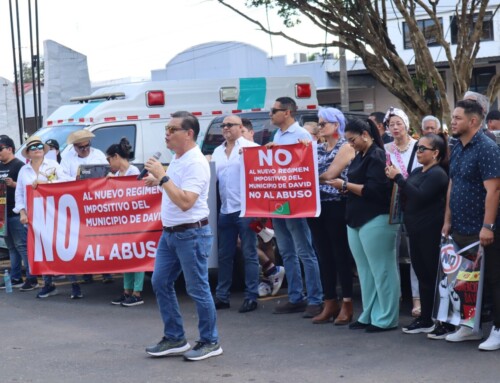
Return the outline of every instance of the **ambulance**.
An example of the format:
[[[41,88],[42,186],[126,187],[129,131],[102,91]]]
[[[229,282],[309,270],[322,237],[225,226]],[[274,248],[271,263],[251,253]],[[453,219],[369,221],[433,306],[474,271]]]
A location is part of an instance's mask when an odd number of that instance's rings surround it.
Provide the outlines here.
[[[302,76],[293,77],[266,77],[155,81],[117,85],[98,89],[90,95],[71,98],[69,104],[61,106],[46,119],[44,126],[33,134],[41,137],[44,142],[49,139],[56,139],[59,143],[62,158],[72,149],[72,145],[67,145],[67,137],[76,130],[87,129],[93,133],[92,146],[104,152],[111,145],[119,142],[122,137],[127,137],[133,149],[132,162],[140,167],[157,152],[161,153],[160,161],[168,165],[173,155],[165,146],[165,127],[174,112],[182,110],[190,112],[197,117],[200,123],[200,132],[197,139],[198,146],[202,147],[208,127],[212,120],[231,114],[240,114],[244,116],[257,116],[262,121],[262,115],[269,116],[269,112],[277,98],[285,96],[293,98],[296,102],[300,111],[306,111],[316,116],[318,105],[315,85],[310,77]],[[217,216],[216,177],[212,175],[211,180],[209,200],[210,213],[209,220],[213,233],[217,230]],[[217,268],[217,241],[215,236],[209,264],[210,268]],[[93,173],[99,166],[85,165],[86,169],[80,169],[81,175],[85,172]],[[24,160],[21,154],[24,144],[16,151],[16,156]],[[215,165],[211,162],[211,172],[215,173]]]
[[[61,106],[47,118],[43,127],[35,133],[44,140],[55,139],[59,142],[62,157],[72,149],[72,145],[67,145],[66,140],[69,134],[80,129],[89,129],[95,136],[91,145],[104,152],[111,144],[118,143],[122,137],[127,137],[133,148],[133,163],[142,164],[156,152],[160,152],[162,163],[168,163],[172,155],[165,145],[165,127],[172,113],[181,110],[189,111],[198,118],[200,123],[200,132],[197,141],[201,148],[209,124],[214,118],[222,115],[255,112],[268,112],[278,97],[287,96],[294,99],[300,109],[312,111],[317,109],[316,89],[310,77],[260,77],[255,78],[200,79],[196,80],[153,81],[118,85],[102,88],[90,95],[71,98],[69,104]],[[17,151],[20,155],[23,146]]]

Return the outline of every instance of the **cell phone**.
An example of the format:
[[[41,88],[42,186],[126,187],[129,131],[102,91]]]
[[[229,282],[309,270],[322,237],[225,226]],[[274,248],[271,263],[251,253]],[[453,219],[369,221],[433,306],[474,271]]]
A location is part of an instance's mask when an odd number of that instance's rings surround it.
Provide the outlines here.
[[[391,158],[389,153],[386,153],[386,166],[390,166],[392,165]]]

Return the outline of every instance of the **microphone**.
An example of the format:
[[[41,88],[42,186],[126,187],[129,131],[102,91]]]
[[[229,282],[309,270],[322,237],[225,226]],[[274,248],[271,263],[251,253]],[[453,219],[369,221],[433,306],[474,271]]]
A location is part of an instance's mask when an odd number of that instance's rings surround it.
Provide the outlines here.
[[[144,176],[148,173],[148,170],[145,168],[143,168],[143,169],[140,173],[137,178],[137,180],[142,180]],[[157,152],[152,156],[157,160],[161,157],[161,153],[159,152]]]

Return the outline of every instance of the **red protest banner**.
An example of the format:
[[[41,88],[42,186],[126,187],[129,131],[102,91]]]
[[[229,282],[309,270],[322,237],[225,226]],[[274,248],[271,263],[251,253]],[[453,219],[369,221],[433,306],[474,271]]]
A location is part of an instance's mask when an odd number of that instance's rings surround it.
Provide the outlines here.
[[[243,170],[241,174],[242,205],[241,216],[254,217],[288,218],[313,217],[320,215],[320,200],[319,195],[316,145],[305,145],[300,144],[275,146],[271,148],[261,147],[243,148]]]
[[[27,191],[29,225],[28,230],[28,257],[32,274],[80,274],[147,271],[153,270],[157,245],[162,231],[161,216],[161,190],[157,187],[146,187],[143,181],[138,181],[135,176],[83,180],[53,184],[40,184],[34,191],[30,185]]]

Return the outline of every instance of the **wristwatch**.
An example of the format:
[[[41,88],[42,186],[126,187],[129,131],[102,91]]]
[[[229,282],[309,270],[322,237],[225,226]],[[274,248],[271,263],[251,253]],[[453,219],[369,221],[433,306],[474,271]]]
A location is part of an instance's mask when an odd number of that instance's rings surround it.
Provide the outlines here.
[[[491,231],[495,231],[496,229],[496,224],[483,224],[482,227],[487,229]]]
[[[165,175],[166,176],[162,177],[159,183],[159,185],[161,188],[163,184],[169,181],[170,178],[169,177]]]
[[[342,184],[341,191],[342,193],[346,193],[347,191],[347,181],[344,180]]]

